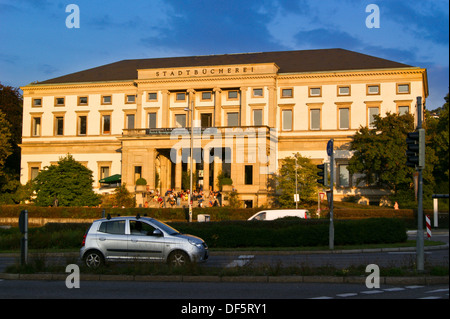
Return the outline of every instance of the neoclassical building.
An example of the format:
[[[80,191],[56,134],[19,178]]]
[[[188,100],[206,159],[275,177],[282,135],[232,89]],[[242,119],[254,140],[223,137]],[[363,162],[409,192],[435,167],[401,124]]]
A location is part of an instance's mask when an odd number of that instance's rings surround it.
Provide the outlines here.
[[[351,153],[348,147],[352,135],[362,126],[370,126],[374,115],[409,112],[417,117],[416,98],[421,95],[423,102],[428,95],[427,73],[425,69],[341,49],[292,51],[126,60],[27,85],[22,87],[24,100],[21,183],[26,183],[42,169],[69,153],[93,171],[96,192],[110,192],[108,185],[99,181],[119,179],[133,192],[136,180],[141,177],[147,181],[147,190],[157,189],[163,193],[168,189],[181,190],[183,175],[190,167],[191,134],[193,151],[192,165],[196,178],[196,186],[206,191],[217,189],[217,176],[221,173],[231,178],[241,200],[248,206],[260,206],[267,203],[267,180],[270,174],[276,171],[281,160],[298,152],[318,164],[328,160],[326,145],[329,139],[334,138],[336,164],[335,195],[337,199],[357,193],[374,197],[381,196],[384,192],[356,184],[356,177],[349,174],[347,166]]]

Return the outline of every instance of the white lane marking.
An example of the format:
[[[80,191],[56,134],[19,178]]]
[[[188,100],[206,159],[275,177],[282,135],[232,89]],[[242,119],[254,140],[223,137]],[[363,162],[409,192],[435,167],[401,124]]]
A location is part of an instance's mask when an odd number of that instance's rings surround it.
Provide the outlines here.
[[[425,286],[405,286],[405,288],[411,289],[415,289],[422,288]]]
[[[438,289],[430,291],[426,291],[425,293],[433,293],[444,292],[448,292],[449,290],[449,288],[445,288],[447,289]]]
[[[362,291],[359,293],[366,294],[375,294],[382,293],[385,291],[379,290],[370,290],[366,291]]]
[[[317,297],[309,298],[310,299],[333,299],[333,297],[325,296],[319,296],[321,297]]]
[[[345,298],[346,297],[356,296],[358,294],[356,293],[345,293],[341,294],[337,294],[336,296]]]
[[[393,287],[395,288],[387,288],[382,290],[389,292],[401,291],[405,290],[405,288],[397,287]]]
[[[227,268],[236,267],[240,267],[244,266],[250,262],[254,257],[254,255],[240,255],[237,260],[234,260],[225,267]]]

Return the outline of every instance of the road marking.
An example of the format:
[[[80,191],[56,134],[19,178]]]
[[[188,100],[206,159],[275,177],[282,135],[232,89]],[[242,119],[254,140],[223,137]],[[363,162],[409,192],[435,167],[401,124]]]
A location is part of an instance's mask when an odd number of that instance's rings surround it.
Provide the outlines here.
[[[379,290],[370,290],[366,291],[362,291],[359,293],[368,294],[375,294],[382,293],[385,291]]]
[[[333,297],[325,296],[319,296],[321,297],[317,297],[309,298],[310,299],[333,299]]]
[[[384,289],[382,290],[389,292],[401,291],[405,290],[405,288],[395,287],[394,288],[390,288]]]
[[[405,286],[405,288],[411,289],[415,289],[422,288],[425,286]]]
[[[254,258],[254,255],[240,255],[237,260],[234,260],[226,266],[226,268],[239,267],[245,266],[247,264]]]
[[[346,293],[342,294],[337,294],[336,296],[345,298],[346,297],[356,296],[358,294],[356,293]]]
[[[441,297],[437,296],[432,296],[428,297],[418,298],[419,299],[441,299]]]
[[[433,293],[444,292],[448,292],[449,290],[449,288],[445,288],[447,289],[440,289],[429,291],[424,292],[426,293]]]

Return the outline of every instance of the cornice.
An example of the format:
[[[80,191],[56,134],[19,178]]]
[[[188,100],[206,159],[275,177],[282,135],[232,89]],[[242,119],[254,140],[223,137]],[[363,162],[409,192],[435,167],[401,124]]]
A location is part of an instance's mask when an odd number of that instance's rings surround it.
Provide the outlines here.
[[[422,75],[426,73],[426,69],[418,68],[410,68],[406,69],[389,69],[367,70],[342,71],[330,72],[317,72],[300,73],[280,74],[276,77],[281,80],[284,79],[302,79],[325,78],[355,77],[381,76],[409,75]]]

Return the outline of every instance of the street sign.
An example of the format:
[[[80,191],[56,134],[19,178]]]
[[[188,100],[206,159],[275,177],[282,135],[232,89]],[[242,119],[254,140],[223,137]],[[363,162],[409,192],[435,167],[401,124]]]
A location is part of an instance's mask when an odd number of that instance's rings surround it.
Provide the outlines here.
[[[299,202],[300,200],[299,194],[294,194],[294,202]]]
[[[327,155],[330,156],[332,155],[333,151],[333,139],[330,139],[327,144]]]

